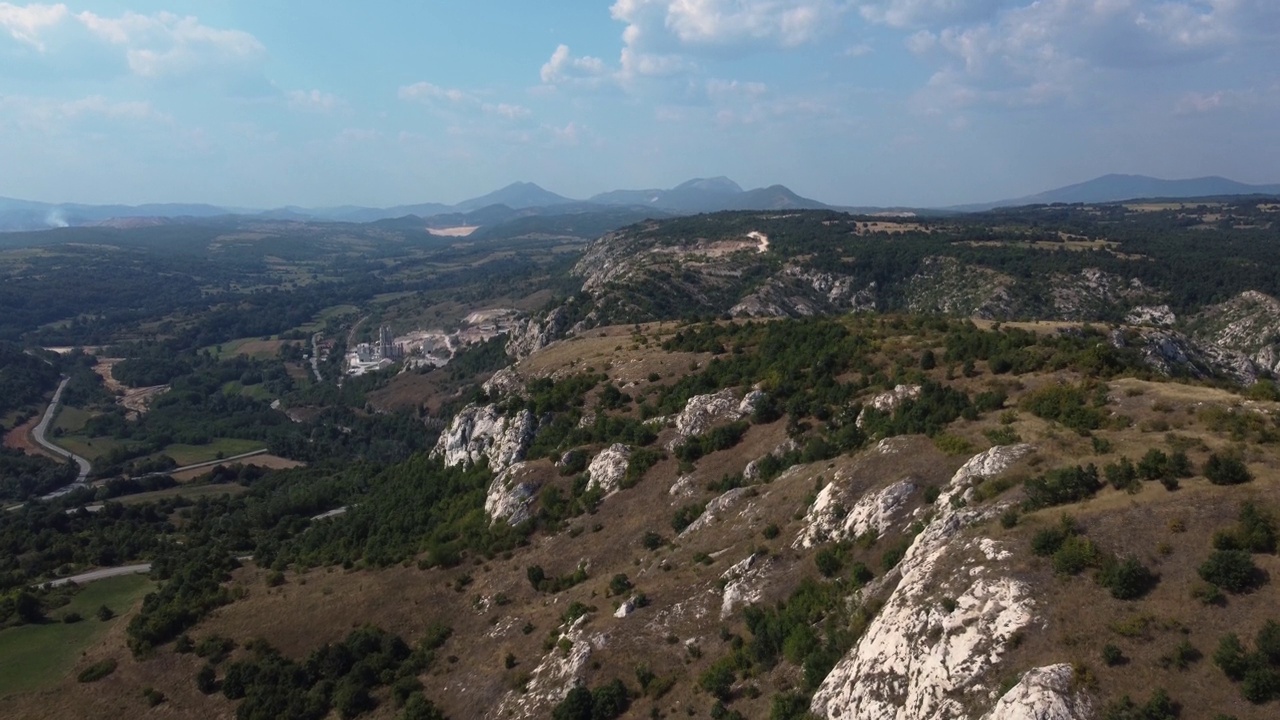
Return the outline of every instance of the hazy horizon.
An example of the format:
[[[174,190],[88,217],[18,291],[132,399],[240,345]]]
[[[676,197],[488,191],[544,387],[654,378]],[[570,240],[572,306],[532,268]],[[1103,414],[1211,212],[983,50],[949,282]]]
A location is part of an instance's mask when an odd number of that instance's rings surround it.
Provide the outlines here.
[[[1280,102],[1280,5],[1264,0],[631,0],[561,3],[546,7],[490,0],[461,4],[396,3],[375,9],[291,0],[271,3],[126,0],[35,4],[0,2],[0,165],[0,196],[55,203],[115,204],[198,203],[247,208],[452,204],[522,180],[579,200],[614,189],[668,188],[695,177],[728,176],[748,189],[777,184],[826,204],[936,207],[1024,196],[1118,172],[1177,179],[1218,175],[1250,184],[1275,183],[1280,151],[1273,141]]]

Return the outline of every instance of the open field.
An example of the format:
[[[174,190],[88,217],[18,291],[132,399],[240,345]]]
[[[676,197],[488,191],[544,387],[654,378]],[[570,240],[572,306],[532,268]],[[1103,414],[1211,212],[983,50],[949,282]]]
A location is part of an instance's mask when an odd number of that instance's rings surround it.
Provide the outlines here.
[[[304,466],[304,463],[269,454],[262,454],[228,463],[232,465],[247,465],[271,469],[287,469]],[[204,467],[173,473],[172,477],[179,482],[188,482],[211,472],[212,467]]]
[[[178,497],[194,500],[204,497],[212,497],[224,495],[239,495],[248,489],[238,484],[218,484],[216,485],[186,485],[158,491],[148,492],[114,498],[111,502],[117,502],[123,505],[138,505]],[[206,468],[201,470],[187,471],[191,473],[207,473],[211,470]]]
[[[0,631],[0,698],[50,687],[67,677],[84,650],[104,635],[113,626],[124,621],[120,618],[155,586],[147,576],[131,575],[107,579],[87,585],[64,607],[50,613],[50,622],[39,625],[27,625]],[[116,613],[116,617],[105,622],[97,619],[96,612],[104,604]],[[61,619],[71,611],[79,614],[85,619],[75,624],[62,623]]]
[[[195,445],[175,444],[167,446],[161,453],[170,457],[181,466],[216,460],[222,457],[229,457],[261,449],[265,446],[262,441],[226,438],[215,440],[206,445]]]

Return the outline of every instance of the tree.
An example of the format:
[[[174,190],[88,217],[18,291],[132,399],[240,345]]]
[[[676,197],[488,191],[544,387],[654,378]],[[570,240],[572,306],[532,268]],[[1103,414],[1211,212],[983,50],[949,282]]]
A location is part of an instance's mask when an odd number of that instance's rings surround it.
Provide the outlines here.
[[[1204,580],[1233,593],[1245,593],[1261,585],[1264,579],[1260,569],[1253,562],[1249,553],[1241,550],[1217,550],[1199,567],[1199,574]]]
[[[39,599],[30,592],[24,590],[19,592],[15,599],[15,611],[21,622],[31,624],[41,623],[46,619]]]
[[[1216,485],[1234,485],[1246,483],[1252,480],[1252,476],[1245,465],[1237,456],[1213,454],[1207,459],[1202,472],[1210,482]]]

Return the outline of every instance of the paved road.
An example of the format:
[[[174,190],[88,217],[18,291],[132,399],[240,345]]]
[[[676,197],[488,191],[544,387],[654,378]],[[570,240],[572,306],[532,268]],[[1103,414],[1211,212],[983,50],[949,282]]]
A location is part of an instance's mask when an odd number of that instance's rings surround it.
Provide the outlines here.
[[[57,455],[74,461],[79,467],[79,473],[77,479],[72,483],[50,493],[42,498],[46,500],[60,496],[70,492],[75,488],[84,486],[92,466],[88,460],[54,444],[46,439],[46,433],[55,415],[64,390],[69,381],[70,377],[64,377],[57,389],[39,424],[32,430],[32,437],[38,444]]]
[[[100,569],[65,578],[58,579],[41,584],[42,587],[57,587],[73,582],[81,584],[123,575],[149,573],[152,567],[150,563],[139,564]]]

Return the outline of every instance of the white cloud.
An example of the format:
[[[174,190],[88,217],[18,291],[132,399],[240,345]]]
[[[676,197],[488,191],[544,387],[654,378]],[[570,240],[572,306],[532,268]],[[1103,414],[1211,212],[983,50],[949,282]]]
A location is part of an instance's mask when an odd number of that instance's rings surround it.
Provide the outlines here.
[[[401,100],[441,106],[455,112],[478,113],[501,118],[508,121],[522,120],[531,116],[533,112],[528,108],[517,104],[502,102],[494,103],[486,101],[481,95],[459,89],[443,87],[423,81],[401,87],[398,92],[398,96]]]
[[[691,55],[728,49],[773,48],[792,48],[809,43],[833,31],[837,20],[849,9],[845,0],[617,0],[610,8],[611,17],[625,25],[617,65],[612,67],[599,58],[588,56],[574,56],[567,45],[560,44],[540,70],[543,84],[599,87],[609,84],[626,86],[645,78],[657,78],[690,73],[698,68]]]
[[[566,44],[560,44],[540,70],[540,76],[543,83],[550,84],[557,84],[565,82],[597,82],[607,74],[606,66],[601,59],[588,56],[574,57]]]
[[[94,35],[104,41],[124,48],[130,69],[139,76],[154,77],[183,74],[206,66],[242,65],[259,61],[265,54],[265,47],[252,35],[241,30],[215,28],[203,24],[195,17],[162,12],[150,15],[128,12],[119,17],[109,18],[86,11],[75,15],[76,19]]]
[[[401,100],[426,102],[431,101],[446,101],[452,103],[461,103],[475,101],[474,96],[461,90],[441,87],[428,82],[422,81],[399,88],[398,96]]]
[[[343,100],[332,94],[313,89],[309,91],[297,90],[286,93],[286,99],[291,108],[319,112],[330,112],[346,104]]]
[[[0,28],[8,32],[10,36],[19,41],[30,45],[43,52],[45,48],[40,36],[45,29],[58,25],[68,16],[68,8],[63,4],[50,5],[42,4],[32,4],[21,6],[5,2],[0,4]]]
[[[664,36],[686,46],[766,45],[792,47],[807,43],[831,28],[831,22],[845,11],[845,3],[830,0],[617,0],[611,8],[613,18],[627,24],[623,39],[629,47],[638,48],[651,44],[661,44]]]
[[[969,0],[894,0],[861,4],[863,17],[897,27],[927,26],[906,37],[905,45],[912,53],[937,61],[940,67],[921,94],[923,104],[935,110],[950,105],[989,102],[1010,105],[1036,104],[1073,97],[1106,73],[1131,74],[1149,68],[1201,62],[1219,57],[1238,49],[1244,36],[1260,33],[1259,27],[1280,26],[1280,13],[1260,0]]]

